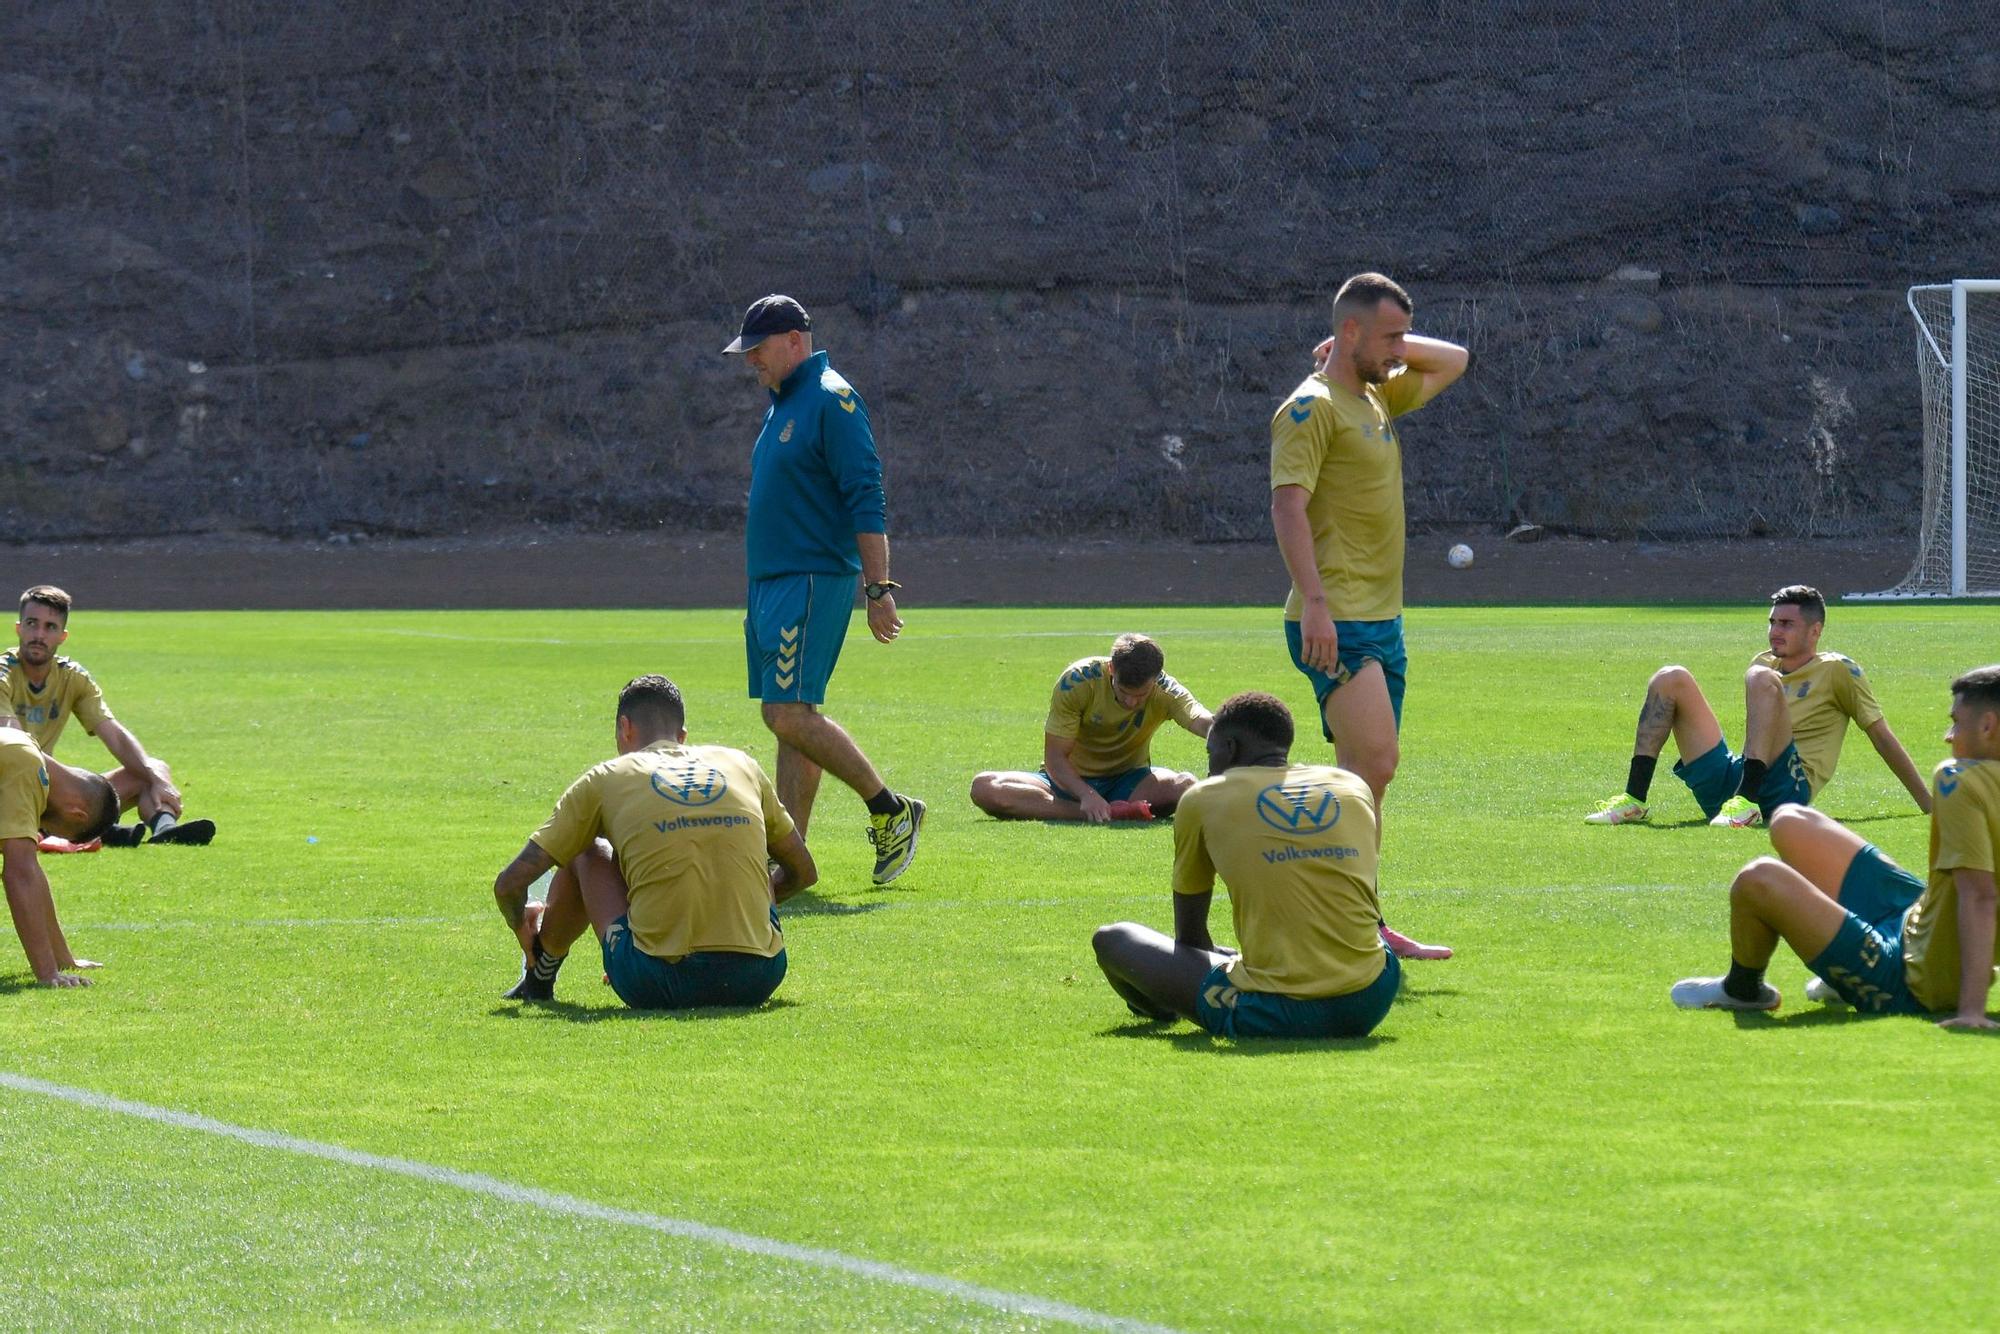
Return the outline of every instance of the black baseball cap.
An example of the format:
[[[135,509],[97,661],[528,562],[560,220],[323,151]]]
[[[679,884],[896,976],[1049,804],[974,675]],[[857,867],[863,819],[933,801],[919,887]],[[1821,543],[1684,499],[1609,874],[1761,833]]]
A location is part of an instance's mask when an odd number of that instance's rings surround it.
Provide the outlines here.
[[[771,294],[756,301],[747,310],[738,336],[722,350],[724,354],[740,353],[755,347],[768,336],[791,331],[811,331],[810,317],[800,303],[787,295]]]

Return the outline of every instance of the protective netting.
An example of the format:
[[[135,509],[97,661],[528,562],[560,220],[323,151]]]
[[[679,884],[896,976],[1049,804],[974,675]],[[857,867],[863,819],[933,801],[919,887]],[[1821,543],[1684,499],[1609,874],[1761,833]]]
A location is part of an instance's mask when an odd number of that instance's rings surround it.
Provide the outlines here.
[[[1967,290],[1965,311],[1964,454],[1961,482],[1953,462],[1955,429],[1953,354],[1956,346],[1953,289],[1951,285],[1926,285],[1911,289],[1908,300],[1916,323],[1916,349],[1923,408],[1923,498],[1917,556],[1909,573],[1886,596],[2000,595],[2000,290]],[[1962,571],[1956,553],[1963,550]]]
[[[1473,345],[1480,372],[1407,431],[1413,523],[1538,521],[1580,532],[1672,536],[1904,529],[1915,519],[1914,417],[1882,350],[1908,278],[1984,242],[1979,205],[2000,183],[1953,178],[1992,156],[1982,18],[1949,8],[1506,0],[1486,5],[1275,3],[740,3],[132,3],[53,0],[0,13],[0,426],[26,474],[59,481],[45,502],[0,495],[0,524],[16,534],[219,527],[436,531],[510,520],[731,525],[739,514],[755,393],[715,354],[749,299],[779,289],[804,299],[876,416],[899,530],[1264,536],[1268,413],[1303,373],[1333,283],[1358,268],[1384,268],[1418,294],[1420,327]]]

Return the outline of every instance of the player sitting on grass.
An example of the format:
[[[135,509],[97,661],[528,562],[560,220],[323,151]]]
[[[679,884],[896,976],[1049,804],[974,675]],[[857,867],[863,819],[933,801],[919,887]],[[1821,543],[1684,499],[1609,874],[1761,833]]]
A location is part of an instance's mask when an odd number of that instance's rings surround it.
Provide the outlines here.
[[[1284,703],[1272,696],[1255,692],[1236,695],[1218,709],[1206,740],[1211,775],[1182,797],[1174,826],[1174,937],[1128,921],[1100,928],[1093,937],[1094,953],[1111,986],[1137,1015],[1155,1020],[1192,1019],[1212,1033],[1225,1036],[1356,1037],[1369,1033],[1385,1016],[1397,992],[1401,965],[1378,935],[1376,807],[1367,782],[1342,768],[1290,763],[1293,721]],[[1217,873],[1227,886],[1240,953],[1215,947],[1207,925]]]
[[[1671,999],[1684,1008],[1775,1010],[1782,997],[1763,975],[1781,937],[1816,975],[1805,991],[1810,1000],[1842,1000],[1868,1013],[1944,1014],[1942,1027],[2000,1028],[1985,1015],[1995,965],[1996,851],[2000,851],[2000,664],[1969,671],[1952,682],[1951,724],[1946,736],[1953,758],[1935,769],[1927,885],[1829,816],[1793,804],[1779,808],[1770,818],[1770,838],[1779,858],[1760,858],[1746,865],[1731,884],[1731,968],[1725,977],[1687,978],[1673,985]]]
[[[590,768],[563,794],[551,816],[495,881],[495,896],[524,953],[524,974],[507,998],[548,1001],[567,951],[588,925],[597,932],[607,979],[624,1004],[641,1009],[758,1005],[769,997],[783,979],[788,963],[774,905],[816,881],[816,865],[767,776],[752,756],[724,746],[689,746],[679,688],[662,675],[645,675],[632,680],[619,695],[615,728],[619,756]],[[526,891],[549,868],[558,866],[546,904],[528,904]]]
[[[1862,728],[1880,756],[1926,812],[1931,805],[1924,779],[1881,713],[1861,667],[1843,655],[1817,650],[1826,617],[1823,596],[1811,587],[1792,584],[1772,594],[1767,651],[1756,655],[1745,677],[1746,739],[1742,756],[1731,754],[1716,718],[1692,674],[1681,666],[1663,666],[1651,677],[1639,719],[1626,790],[1602,802],[1584,819],[1589,823],[1613,825],[1647,820],[1648,794],[1658,757],[1670,732],[1681,755],[1672,771],[1687,785],[1712,825],[1742,827],[1757,824],[1783,803],[1810,804],[1833,778],[1849,719]]]
[[[52,987],[86,986],[88,980],[73,972],[99,966],[73,956],[61,928],[46,875],[39,862],[37,839],[45,833],[82,843],[97,837],[117,819],[117,798],[107,778],[46,758],[28,732],[0,727],[0,860],[6,898],[15,930],[39,984]]]
[[[1196,780],[1192,774],[1151,766],[1149,747],[1151,735],[1170,719],[1198,737],[1206,737],[1213,718],[1185,687],[1164,672],[1164,656],[1157,643],[1142,634],[1119,635],[1108,657],[1084,658],[1065,668],[1055,685],[1045,726],[1044,762],[1041,771],[987,771],[974,777],[970,795],[975,805],[994,817],[1102,822],[1167,814]]]
[[[208,844],[216,830],[212,820],[180,821],[182,802],[166,763],[148,755],[135,736],[112,716],[92,675],[75,662],[54,652],[66,639],[71,597],[60,588],[41,584],[21,594],[16,650],[0,656],[0,726],[18,726],[30,734],[44,754],[51,754],[72,713],[89,733],[97,736],[121,766],[105,775],[118,795],[120,811],[137,806],[143,823],[123,828],[114,825],[104,833],[105,843],[134,846],[151,834],[153,843]]]

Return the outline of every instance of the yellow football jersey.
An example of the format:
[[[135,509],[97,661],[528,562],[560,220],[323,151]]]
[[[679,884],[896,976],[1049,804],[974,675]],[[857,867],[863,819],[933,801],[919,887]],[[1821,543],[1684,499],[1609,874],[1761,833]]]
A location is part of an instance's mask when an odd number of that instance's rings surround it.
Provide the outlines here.
[[[1150,764],[1149,739],[1168,720],[1190,728],[1200,706],[1189,691],[1170,676],[1161,672],[1146,702],[1137,710],[1126,709],[1116,699],[1109,657],[1079,659],[1064,670],[1053,689],[1045,730],[1050,735],[1077,741],[1070,757],[1079,774],[1086,777],[1114,776]]]
[[[48,676],[40,688],[31,685],[16,652],[10,651],[0,656],[0,707],[6,707],[35,740],[45,755],[51,753],[70,715],[76,716],[90,735],[95,735],[100,724],[111,717],[94,677],[79,664],[63,656],[54,657]]]
[[[1822,793],[1834,775],[1849,720],[1865,730],[1884,717],[1861,667],[1843,655],[1822,651],[1795,671],[1784,674],[1769,651],[1757,655],[1754,662],[1780,671],[1795,743],[1815,797]]]
[[[1230,982],[1237,988],[1310,999],[1354,993],[1375,981],[1385,966],[1377,894],[1377,814],[1367,784],[1353,773],[1330,766],[1287,766],[1239,766],[1194,785],[1175,809],[1173,890],[1183,895],[1209,892],[1218,873],[1227,887],[1240,954],[1226,966]]]
[[[0,839],[37,838],[48,798],[48,779],[42,753],[29,733],[13,728],[0,728]]]
[[[1306,506],[1319,572],[1334,620],[1386,620],[1401,614],[1405,552],[1404,491],[1400,445],[1391,420],[1422,405],[1425,377],[1405,371],[1357,396],[1318,373],[1309,376],[1277,411],[1271,421],[1271,488],[1298,485],[1310,493]],[[1301,592],[1294,584],[1286,604],[1285,618],[1298,621],[1304,608]]]
[[[1952,873],[1956,869],[1996,871],[1996,849],[2000,849],[2000,761],[1954,760],[1940,764],[1933,773],[1929,873],[1925,892],[1905,914],[1903,940],[1906,978],[1913,996],[1932,1011],[1956,1011],[1961,977],[1961,961],[1956,883]]]
[[[693,952],[720,951],[776,956],[784,944],[772,917],[766,850],[791,834],[795,827],[764,771],[752,757],[732,748],[659,742],[592,767],[565,792],[548,821],[531,838],[559,865],[572,860],[600,835],[610,840],[629,891],[629,923],[636,943],[646,953],[673,962]]]

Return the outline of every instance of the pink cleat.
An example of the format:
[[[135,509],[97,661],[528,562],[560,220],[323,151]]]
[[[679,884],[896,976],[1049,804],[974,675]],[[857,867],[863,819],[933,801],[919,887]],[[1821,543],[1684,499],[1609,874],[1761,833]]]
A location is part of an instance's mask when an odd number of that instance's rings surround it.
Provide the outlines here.
[[[1399,959],[1440,960],[1450,959],[1454,954],[1449,946],[1423,944],[1389,927],[1385,924],[1379,924],[1379,933],[1382,940]]]
[[[1111,820],[1151,821],[1154,817],[1150,803],[1145,800],[1129,799],[1111,802],[1108,805]]]

